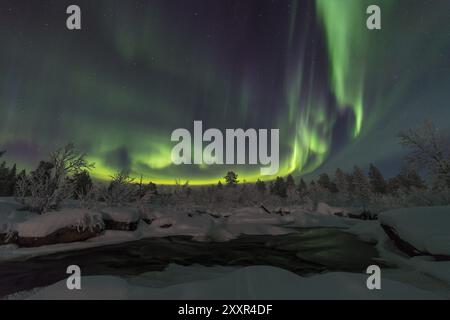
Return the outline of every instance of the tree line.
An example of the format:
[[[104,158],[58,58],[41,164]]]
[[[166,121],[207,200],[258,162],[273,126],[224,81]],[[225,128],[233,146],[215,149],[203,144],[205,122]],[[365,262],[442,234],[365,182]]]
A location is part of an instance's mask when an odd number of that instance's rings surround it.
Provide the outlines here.
[[[319,174],[316,178],[307,182],[302,177],[297,182],[293,176],[279,177],[272,181],[266,182],[259,180],[252,184],[240,182],[237,173],[230,171],[224,177],[224,184],[220,181],[214,186],[195,188],[190,187],[188,182],[181,184],[178,180],[176,186],[159,193],[155,183],[144,184],[141,177],[140,181],[133,180],[127,171],[122,171],[112,176],[109,184],[103,185],[94,184],[89,173],[95,165],[88,162],[85,154],[78,151],[71,143],[49,155],[48,159],[39,163],[36,169],[28,173],[23,170],[18,173],[16,164],[9,168],[4,160],[0,165],[0,197],[14,196],[23,203],[26,209],[40,213],[57,209],[65,199],[76,199],[87,204],[102,201],[112,205],[119,205],[128,202],[168,199],[184,202],[226,202],[231,198],[239,202],[251,201],[255,199],[266,200],[271,197],[281,200],[286,199],[294,203],[299,203],[324,201],[344,205],[359,206],[365,211],[369,205],[380,200],[394,202],[401,198],[412,203],[429,204],[450,202],[450,157],[448,137],[434,127],[432,123],[427,123],[421,127],[399,133],[400,143],[409,150],[404,167],[399,174],[389,179],[385,178],[381,172],[374,164],[370,165],[367,174],[356,165],[351,172],[345,172],[338,168],[332,176],[326,173]],[[425,181],[419,172],[425,173],[427,179]],[[435,196],[441,196],[440,200],[436,201]],[[418,202],[412,198],[422,198]],[[0,152],[1,157],[5,152]]]

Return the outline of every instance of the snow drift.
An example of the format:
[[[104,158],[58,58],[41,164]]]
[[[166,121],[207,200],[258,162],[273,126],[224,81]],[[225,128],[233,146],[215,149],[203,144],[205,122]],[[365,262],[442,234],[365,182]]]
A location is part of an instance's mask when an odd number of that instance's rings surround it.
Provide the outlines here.
[[[389,227],[400,239],[418,250],[416,255],[429,254],[436,256],[448,256],[450,259],[450,206],[444,206],[442,207],[429,207],[407,208],[388,211],[380,215],[380,221],[381,225]],[[395,234],[390,236],[395,238]]]
[[[211,274],[215,268],[208,268],[209,273],[207,279],[196,279],[187,277],[192,272],[196,273],[196,267],[179,267],[179,272],[183,274],[183,278],[189,280],[179,283],[156,287],[148,283],[153,273],[147,273],[144,278],[148,281],[142,281],[138,278],[130,281],[123,278],[110,276],[92,276],[83,278],[82,290],[68,291],[66,285],[66,281],[62,281],[36,292],[30,299],[156,299],[174,299],[178,300],[187,299],[220,300],[277,300],[281,299],[298,300],[324,299],[329,300],[354,299],[438,299],[439,297],[411,286],[396,281],[384,279],[382,283],[382,290],[368,290],[366,286],[367,275],[348,273],[329,273],[306,278],[282,269],[268,266],[254,266],[231,271],[220,266],[216,275]],[[170,278],[177,278],[172,273]],[[160,274],[156,275],[161,278]]]

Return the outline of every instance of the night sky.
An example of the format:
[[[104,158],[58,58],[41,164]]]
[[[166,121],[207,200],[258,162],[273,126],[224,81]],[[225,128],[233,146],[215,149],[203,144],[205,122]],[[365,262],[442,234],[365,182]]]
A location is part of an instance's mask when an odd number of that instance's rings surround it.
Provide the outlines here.
[[[98,178],[106,178],[118,170],[127,169],[137,178],[142,173],[144,180],[159,183],[174,183],[175,179],[189,180],[191,184],[216,183],[230,168],[238,173],[241,180],[254,181],[259,177],[259,166],[175,166],[171,164],[171,132],[179,127],[192,130],[193,120],[202,120],[205,128],[280,128],[280,176],[292,173],[296,176],[325,171],[333,172],[338,166],[347,170],[355,164],[365,167],[372,161],[388,175],[399,170],[403,151],[397,142],[396,134],[402,129],[417,126],[430,119],[441,129],[450,129],[450,0],[297,0],[168,0],[128,1],[0,0],[0,149],[6,149],[5,159],[30,170],[52,150],[72,140],[96,165],[93,175]],[[66,7],[71,4],[80,5],[82,12],[82,31],[66,30]],[[376,3],[382,8],[382,30],[370,31],[366,28],[366,7]]]

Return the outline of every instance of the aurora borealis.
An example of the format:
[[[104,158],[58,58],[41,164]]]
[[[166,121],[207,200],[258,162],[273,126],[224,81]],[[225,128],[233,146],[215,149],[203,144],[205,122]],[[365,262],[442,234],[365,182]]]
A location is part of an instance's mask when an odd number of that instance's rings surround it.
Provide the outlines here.
[[[50,151],[72,140],[97,165],[92,174],[98,178],[106,178],[118,170],[129,169],[137,178],[141,173],[146,181],[171,184],[177,179],[195,184],[216,183],[230,168],[237,172],[241,180],[254,181],[259,177],[259,166],[175,166],[171,164],[171,132],[178,128],[191,128],[194,120],[201,120],[208,128],[280,128],[280,176],[292,173],[296,176],[358,164],[362,166],[374,161],[387,172],[397,165],[403,153],[396,141],[396,132],[430,119],[443,129],[450,129],[450,4],[447,0],[341,0],[195,0],[101,1],[2,0],[0,4],[0,34],[2,42],[0,56],[0,149],[7,149],[6,159],[30,170]],[[78,4],[82,11],[82,31],[68,31],[65,27],[65,8],[71,4]],[[382,30],[369,31],[366,27],[366,7],[377,3],[382,9]]]

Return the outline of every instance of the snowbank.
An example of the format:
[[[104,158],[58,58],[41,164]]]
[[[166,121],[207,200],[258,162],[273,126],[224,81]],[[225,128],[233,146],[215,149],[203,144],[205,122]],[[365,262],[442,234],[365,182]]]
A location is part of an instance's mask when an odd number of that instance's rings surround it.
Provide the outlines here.
[[[76,229],[77,231],[93,230],[97,227],[103,227],[103,221],[100,214],[81,209],[64,209],[66,210],[36,216],[18,224],[17,226],[17,230],[19,237],[38,238],[47,236],[61,229],[66,228]]]
[[[60,212],[47,214],[40,216],[35,213],[20,211],[21,205],[11,198],[0,198],[0,225],[13,231],[20,229],[19,240],[27,236],[30,240],[26,247],[41,247],[32,249],[24,248],[23,240],[19,248],[4,245],[0,245],[0,260],[5,260],[13,258],[35,256],[58,251],[81,249],[154,237],[179,236],[177,235],[191,236],[198,241],[226,241],[237,238],[242,235],[278,235],[296,232],[295,228],[336,227],[346,228],[356,223],[350,219],[335,217],[334,212],[342,209],[319,205],[320,212],[310,212],[301,207],[286,207],[282,210],[284,215],[274,213],[270,214],[259,207],[232,208],[220,211],[194,206],[183,208],[168,207],[154,208],[145,213],[140,214],[136,208],[124,207],[119,208],[109,207],[99,209],[100,213],[75,208],[77,203],[71,203],[69,208],[65,208]],[[76,243],[57,244],[60,238],[51,239],[47,241],[34,244],[32,238],[47,236],[51,233],[66,227],[73,227],[77,228],[92,224],[101,223],[102,218],[105,231],[101,234],[96,233],[94,238],[90,235],[84,239],[78,239]],[[76,237],[69,238],[75,242]]]
[[[348,210],[344,208],[333,207],[325,203],[319,203],[315,211],[316,212],[319,214],[327,215],[344,214],[348,213]]]
[[[8,197],[0,198],[0,224],[9,225],[12,229],[17,224],[26,220],[32,217],[36,216],[36,213],[32,213],[24,210],[20,210],[22,205],[17,202],[14,198]]]
[[[441,298],[433,294],[399,282],[386,279],[382,280],[382,290],[368,290],[366,286],[367,275],[363,274],[341,273],[331,273],[305,278],[285,270],[266,266],[256,266],[233,270],[222,268],[215,274],[211,273],[216,268],[208,268],[209,274],[198,279],[194,276],[189,278],[189,274],[196,271],[196,267],[180,267],[179,272],[183,274],[184,279],[179,283],[156,287],[151,282],[152,273],[146,273],[143,282],[138,278],[131,280],[110,276],[98,276],[82,277],[82,290],[68,291],[66,285],[66,281],[62,281],[43,289],[32,295],[29,299],[174,299],[236,300],[249,299],[273,300],[284,299],[298,299],[302,300],[319,299],[333,300],[338,299],[437,299]],[[161,272],[155,275],[161,280]],[[171,274],[171,278],[177,277]]]
[[[377,243],[376,247],[380,255],[380,259],[386,264],[398,267],[405,271],[412,272],[413,276],[407,281],[414,281],[419,273],[444,282],[446,286],[450,285],[450,262],[442,261],[437,261],[431,256],[420,256],[412,258],[401,253],[383,229],[379,221],[361,221],[345,231],[356,235],[363,240]],[[404,216],[392,217],[398,212],[402,213],[406,211],[417,212],[423,212],[434,208],[414,208],[391,211],[382,214],[382,222],[387,223],[395,224],[398,229],[403,230],[404,225],[397,225],[404,222]],[[434,236],[431,233],[428,240],[422,238],[427,245],[427,251],[431,246],[437,252],[444,252],[449,242],[441,242],[447,236]],[[408,230],[419,229],[414,223]],[[420,242],[414,242],[419,246]],[[438,211],[442,210],[438,208]]]
[[[424,207],[399,209],[385,212],[380,215],[380,223],[393,228],[401,239],[407,242],[422,252],[434,255],[446,255],[450,256],[450,206],[442,207]]]

